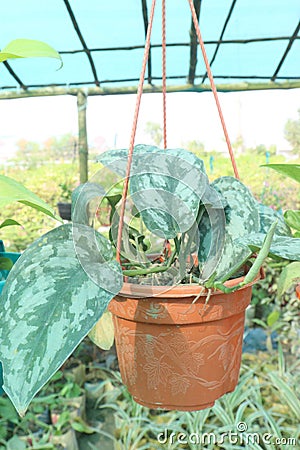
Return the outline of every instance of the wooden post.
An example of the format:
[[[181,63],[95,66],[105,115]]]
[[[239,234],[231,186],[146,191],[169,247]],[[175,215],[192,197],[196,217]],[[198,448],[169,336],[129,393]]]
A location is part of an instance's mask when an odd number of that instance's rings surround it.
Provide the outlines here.
[[[87,132],[86,119],[87,99],[87,95],[80,89],[77,94],[78,121],[78,143],[79,161],[80,183],[85,183],[88,179],[88,149]]]

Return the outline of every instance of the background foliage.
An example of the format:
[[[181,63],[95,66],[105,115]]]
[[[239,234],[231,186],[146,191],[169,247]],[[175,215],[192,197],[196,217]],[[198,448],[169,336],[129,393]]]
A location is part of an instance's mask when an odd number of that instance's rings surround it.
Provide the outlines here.
[[[42,145],[25,141],[19,144],[19,150],[15,159],[8,166],[0,168],[0,172],[21,182],[53,207],[60,201],[69,201],[71,192],[79,183],[78,165],[77,160],[73,158],[76,141],[74,136],[66,135],[59,139],[52,138]],[[259,167],[266,162],[265,154],[256,149],[249,149],[237,157],[237,163],[241,179],[251,190],[257,199],[277,210],[300,209],[300,193],[296,183],[267,168]],[[7,249],[11,251],[21,251],[38,237],[55,226],[55,222],[20,205],[12,205],[1,212],[1,219],[14,218],[24,225],[22,230],[12,227],[1,232],[1,237],[5,242]],[[232,170],[229,158],[216,152],[209,153],[198,143],[192,140],[186,147],[194,151],[198,156],[204,160],[207,172],[211,181],[219,176],[232,175]],[[95,149],[91,149],[89,172],[90,178],[102,167],[94,162]],[[270,159],[271,163],[285,163],[284,157],[273,155]],[[212,166],[210,158],[213,154],[213,160]],[[299,162],[300,158],[292,162]]]
[[[266,337],[273,335],[276,341],[280,340],[285,356],[280,349],[268,348],[268,352],[243,355],[242,375],[236,391],[217,401],[214,408],[194,413],[160,412],[141,407],[134,402],[121,382],[119,372],[108,368],[115,355],[98,352],[93,345],[83,341],[76,351],[84,370],[75,382],[69,372],[60,372],[59,379],[53,379],[41,392],[24,419],[17,417],[7,398],[0,399],[0,448],[60,448],[51,437],[61,435],[70,427],[78,434],[80,449],[93,448],[124,450],[160,449],[156,439],[157,434],[166,428],[171,432],[221,432],[234,429],[237,420],[246,421],[249,432],[269,432],[274,436],[299,438],[299,357],[300,339],[299,328],[300,304],[293,287],[282,297],[277,296],[277,281],[284,263],[280,262],[268,262],[266,269],[266,278],[253,287],[252,305],[247,314],[249,327],[265,324]],[[70,201],[70,193],[79,183],[75,137],[68,135],[59,139],[53,138],[43,145],[21,141],[16,158],[10,165],[0,168],[0,172],[21,182],[55,208],[58,201]],[[266,149],[263,145],[253,149],[243,149],[243,142],[241,138],[235,142],[238,154],[237,163],[242,181],[251,189],[257,199],[277,210],[300,209],[300,194],[297,183],[261,165],[266,163]],[[1,211],[1,221],[11,217],[22,223],[23,227],[8,227],[1,230],[1,237],[9,251],[22,251],[37,238],[57,225],[55,221],[36,211],[16,203]],[[216,152],[208,152],[200,142],[193,141],[185,145],[203,159],[211,181],[219,176],[232,175],[231,163],[228,158]],[[70,416],[70,406],[66,407],[65,398],[82,392],[82,388],[88,398],[87,421]],[[59,421],[55,424],[41,416],[42,411],[60,410]],[[270,163],[286,163],[284,157],[276,155],[274,149],[268,149]],[[163,448],[198,449],[196,445],[166,444]],[[90,178],[102,167],[94,162],[91,155],[90,168]],[[232,446],[228,442],[223,449],[245,448],[244,444]],[[202,448],[214,449],[213,444]],[[271,449],[277,450],[278,446],[272,444]],[[253,446],[248,448],[259,449],[264,447]],[[300,158],[292,161],[299,164]],[[16,440],[22,437],[23,444]],[[291,449],[296,446],[284,446]]]

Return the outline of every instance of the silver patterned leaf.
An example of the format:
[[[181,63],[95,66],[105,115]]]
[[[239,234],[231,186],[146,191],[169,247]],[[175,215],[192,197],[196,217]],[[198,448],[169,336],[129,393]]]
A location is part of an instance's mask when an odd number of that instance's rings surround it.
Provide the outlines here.
[[[154,157],[157,155],[173,155],[174,157],[178,157],[188,163],[192,166],[196,166],[202,173],[205,173],[205,169],[203,161],[194,154],[186,150],[178,148],[176,149],[161,149],[155,146],[139,144],[134,147],[131,169],[131,175],[135,175],[141,173],[145,173],[141,163],[140,157],[152,155]],[[125,178],[128,159],[128,149],[122,149],[114,150],[116,149],[104,152],[96,158],[96,160],[112,171]],[[169,174],[169,165],[166,159],[160,161],[168,168],[161,168],[163,173]],[[149,162],[155,164],[155,159],[150,159]],[[173,172],[180,168],[173,167]]]
[[[139,145],[134,148],[130,180],[130,192],[131,198],[141,215],[146,226],[152,233],[165,238],[173,238],[180,232],[184,232],[191,228],[197,216],[201,199],[208,185],[208,181],[205,171],[203,162],[193,154],[183,149],[170,149],[164,150],[153,146]],[[128,154],[128,150],[113,150],[100,155],[98,161],[124,177],[126,170]]]
[[[285,223],[283,215],[268,206],[258,203],[259,212],[260,220],[260,233],[267,233],[271,225],[277,220],[277,224],[275,232],[275,235],[284,236],[291,236],[291,231],[288,225]]]
[[[91,202],[97,202],[96,209],[100,201],[105,195],[105,191],[103,187],[96,183],[92,183],[88,182],[78,186],[72,193],[72,221],[76,223],[87,225],[91,222],[91,218],[94,211],[89,209]]]
[[[270,249],[269,256],[277,257],[293,261],[300,261],[300,238],[295,238],[288,236],[274,236]],[[261,248],[263,242],[266,234],[260,233],[252,233],[239,239],[235,242],[239,245],[241,244],[245,245],[245,244],[255,251]]]
[[[239,262],[242,264],[245,259],[251,255],[251,251],[248,246],[244,244],[242,240],[236,243],[237,239],[247,235],[252,232],[258,232],[260,227],[259,213],[256,201],[247,187],[233,177],[227,176],[216,179],[211,185],[227,202],[227,206],[225,209],[226,220],[225,229],[225,239],[223,243],[223,251],[218,263],[215,268],[216,276],[216,280],[223,280],[226,274],[230,273],[232,268],[238,266]],[[204,214],[203,219],[203,225],[200,221],[200,243],[201,241],[201,226],[204,231],[209,229],[208,217]],[[203,243],[207,246],[210,241],[204,234]],[[215,228],[220,225],[211,223]],[[205,249],[203,254],[208,253]],[[202,259],[202,254],[200,249],[200,255]]]
[[[1,346],[0,357],[3,367],[4,389],[11,399],[20,414],[24,414],[32,398],[50,378],[68,357],[101,317],[111,299],[122,287],[122,275],[120,267],[115,260],[110,242],[89,227],[75,224],[76,236],[74,241],[74,226],[64,225],[51,231],[34,242],[21,256],[11,271],[2,294],[2,307],[0,313],[1,328],[0,333]],[[88,270],[83,270],[79,257],[84,260],[91,253]],[[102,277],[98,276],[94,283],[93,278],[95,272],[102,272]],[[95,241],[99,250],[97,258],[95,250]]]
[[[205,194],[205,203],[201,205],[198,217],[198,229],[199,233],[198,240],[198,256],[200,275],[200,280],[203,281],[207,280],[215,271],[215,269],[221,258],[225,241],[226,222],[225,211],[228,206],[225,198],[209,185]]]

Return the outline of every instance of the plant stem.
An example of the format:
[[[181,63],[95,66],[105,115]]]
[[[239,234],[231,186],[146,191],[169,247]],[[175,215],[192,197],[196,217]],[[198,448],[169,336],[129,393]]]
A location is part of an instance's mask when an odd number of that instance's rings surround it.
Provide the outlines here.
[[[279,262],[275,262],[271,263],[273,262],[268,263],[268,266],[272,268],[277,268],[284,267],[290,263],[290,261],[281,261]]]
[[[131,269],[133,270],[127,269],[123,270],[123,275],[126,276],[132,277],[136,276],[147,275],[153,273],[158,273],[167,271],[170,267],[174,261],[177,253],[176,250],[175,250],[169,259],[167,265],[160,265],[151,267],[147,269]]]

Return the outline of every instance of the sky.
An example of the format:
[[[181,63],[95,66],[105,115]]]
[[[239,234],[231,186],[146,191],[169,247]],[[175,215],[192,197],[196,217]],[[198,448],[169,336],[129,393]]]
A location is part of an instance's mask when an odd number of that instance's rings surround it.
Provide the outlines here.
[[[278,149],[286,150],[290,146],[284,138],[284,127],[288,119],[297,119],[300,106],[300,89],[226,93],[220,93],[219,96],[226,124],[231,141],[234,142],[238,135],[242,135],[247,148],[262,144],[268,146],[275,144]],[[76,96],[57,96],[9,100],[0,100],[0,161],[12,157],[16,148],[16,142],[21,139],[42,142],[52,136],[60,136],[66,133],[78,134]],[[226,151],[224,137],[213,96],[209,93],[169,93],[167,97],[167,128],[169,148],[183,146],[187,141],[198,140],[205,145],[206,150],[215,150]],[[128,147],[131,132],[136,95],[117,95],[115,96],[96,96],[88,98],[87,120],[89,144],[97,147],[101,150],[115,147],[119,148]],[[162,94],[143,94],[135,143],[151,144],[150,139],[145,132],[146,122],[162,123]]]

